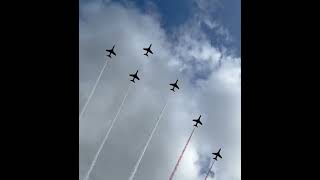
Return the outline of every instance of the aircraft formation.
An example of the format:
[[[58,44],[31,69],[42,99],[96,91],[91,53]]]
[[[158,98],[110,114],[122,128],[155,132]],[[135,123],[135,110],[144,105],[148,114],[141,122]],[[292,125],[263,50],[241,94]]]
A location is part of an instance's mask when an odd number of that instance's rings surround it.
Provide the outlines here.
[[[200,124],[202,126],[203,124],[200,119],[201,119],[201,115],[196,119],[191,120],[194,122],[195,122],[193,131],[192,132],[184,149],[180,157],[172,174],[171,175],[170,180],[172,179],[175,171],[181,159],[185,149],[187,146],[195,129],[195,128],[199,128],[198,124]],[[139,70],[138,70],[134,73],[128,75],[133,79],[129,80],[133,83],[135,83],[135,80],[140,80],[140,78],[138,75]],[[109,49],[104,50],[106,51],[110,54],[105,55],[108,57],[111,58],[113,57],[110,55],[116,56],[115,49],[115,45],[112,45],[114,46],[110,49]],[[170,90],[176,93],[175,88],[179,90],[178,81],[179,81],[178,78],[175,82],[168,84],[173,87]],[[148,57],[148,53],[153,54],[153,52],[151,49],[152,44],[150,44],[148,48],[144,48],[142,49],[146,52],[142,55],[144,55]],[[213,157],[213,160],[217,161],[218,159],[218,157],[222,159],[222,157],[220,153],[221,149],[221,147],[217,152],[211,153],[216,157]],[[92,166],[89,171],[85,180],[88,180],[90,173],[91,169],[92,171],[93,166]],[[212,166],[211,166],[208,172],[208,175],[211,170]],[[105,142],[101,143],[104,144],[104,143]],[[129,178],[132,179],[134,178]],[[207,180],[207,177],[206,178]]]

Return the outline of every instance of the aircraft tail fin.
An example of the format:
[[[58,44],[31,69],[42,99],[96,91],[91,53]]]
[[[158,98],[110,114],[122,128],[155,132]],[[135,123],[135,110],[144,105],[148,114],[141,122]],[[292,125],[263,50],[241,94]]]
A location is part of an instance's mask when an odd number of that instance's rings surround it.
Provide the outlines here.
[[[217,156],[213,158],[213,159],[217,161]]]
[[[173,90],[171,91],[175,92],[173,87],[172,89],[169,90]]]
[[[146,52],[144,55],[148,56],[148,54]]]
[[[133,80],[129,80],[132,81],[134,83],[135,83],[134,79],[131,79]]]
[[[111,58],[111,54],[107,55],[107,56]]]
[[[198,127],[196,123],[194,126],[197,127]]]

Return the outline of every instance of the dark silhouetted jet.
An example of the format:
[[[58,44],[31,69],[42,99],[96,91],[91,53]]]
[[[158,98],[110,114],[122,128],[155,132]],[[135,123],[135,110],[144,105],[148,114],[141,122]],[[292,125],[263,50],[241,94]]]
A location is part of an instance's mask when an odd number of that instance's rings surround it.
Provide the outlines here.
[[[198,123],[202,125],[202,124],[201,120],[200,122],[201,114],[198,119],[196,119],[192,120],[196,122],[197,123],[193,126],[198,127]]]
[[[221,155],[220,155],[221,147],[218,152],[214,153],[211,153],[216,156],[212,159],[218,160],[217,159],[217,157],[223,158],[222,157]]]
[[[141,80],[140,79],[137,74],[138,73],[138,69],[135,74],[129,74],[129,76],[133,77],[133,79],[129,81],[133,81],[131,82],[135,83],[135,79]]]
[[[115,45],[111,48],[113,49],[108,50],[107,48],[106,51],[109,52],[109,55],[106,55],[111,58],[111,54],[114,54],[112,55],[116,56],[116,52],[115,54],[114,49]]]
[[[175,92],[174,89],[175,88],[179,89],[178,84],[177,86],[178,78],[175,83],[169,84],[169,85],[173,86],[172,89],[169,89]]]
[[[150,44],[149,48],[144,48],[142,49],[146,51],[146,53],[144,55],[148,56],[149,51],[152,55],[153,53],[151,50],[151,48],[152,44]]]

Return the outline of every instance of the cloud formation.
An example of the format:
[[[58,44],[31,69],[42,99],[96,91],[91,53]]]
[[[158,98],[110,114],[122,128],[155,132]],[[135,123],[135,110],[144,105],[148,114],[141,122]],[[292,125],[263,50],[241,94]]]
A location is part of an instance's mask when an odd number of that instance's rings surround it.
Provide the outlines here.
[[[131,3],[127,5],[111,2],[93,1],[81,5],[79,25],[80,29],[79,61],[80,65],[79,83],[80,99],[79,109],[82,108],[91,88],[105,61],[110,61],[93,96],[80,125],[79,143],[80,147],[80,180],[83,178],[119,106],[130,81],[128,74],[140,69],[139,79],[131,90],[116,123],[91,175],[91,179],[128,179],[142,149],[150,134],[165,101],[169,98],[168,105],[157,130],[142,160],[134,180],[162,180],[168,178],[185,143],[193,127],[192,119],[197,118],[201,113],[204,126],[197,129],[182,160],[179,168],[175,176],[175,180],[189,180],[205,176],[200,171],[208,164],[198,163],[201,158],[209,158],[212,152],[222,147],[222,159],[215,163],[214,170],[216,179],[224,180],[235,179],[241,179],[241,151],[241,105],[241,58],[234,55],[225,48],[211,43],[210,39],[200,26],[209,19],[192,18],[171,34],[167,34],[160,21],[160,13],[152,12],[143,13]],[[118,55],[110,60],[106,55],[105,49],[110,48],[116,43],[115,51]],[[174,82],[178,77],[180,90],[173,94],[168,84]],[[144,56],[142,48],[147,47],[151,42],[154,54],[148,57]],[[218,29],[220,24],[215,24]],[[154,5],[149,6],[155,9]]]

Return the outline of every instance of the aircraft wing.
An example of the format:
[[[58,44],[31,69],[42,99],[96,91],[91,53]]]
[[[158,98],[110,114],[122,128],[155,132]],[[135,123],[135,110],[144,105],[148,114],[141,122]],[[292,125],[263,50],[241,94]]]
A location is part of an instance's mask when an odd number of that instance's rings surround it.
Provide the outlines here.
[[[176,83],[175,85],[178,90],[179,88],[179,87]]]
[[[218,153],[212,153],[212,154],[221,158],[223,157]]]
[[[150,48],[149,51],[152,55],[153,53]]]
[[[148,48],[144,48],[142,49],[148,51]]]
[[[202,125],[202,122],[200,120],[199,123],[200,124]]]
[[[134,77],[134,74],[129,74],[129,76]]]
[[[107,49],[105,50],[110,53],[112,51]]]
[[[140,80],[141,79],[137,76],[136,75],[136,79]]]
[[[116,53],[114,52],[110,52],[113,54],[116,56]]]

